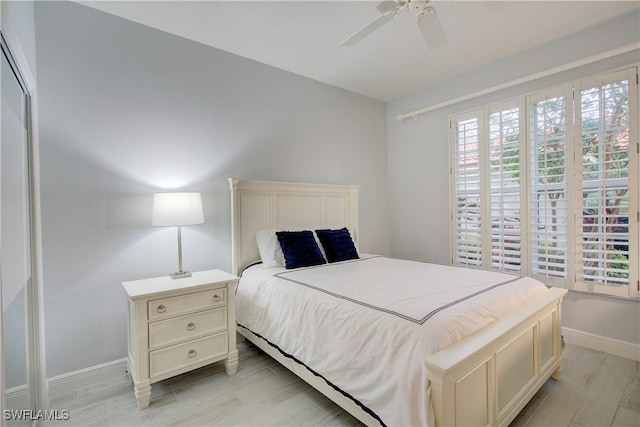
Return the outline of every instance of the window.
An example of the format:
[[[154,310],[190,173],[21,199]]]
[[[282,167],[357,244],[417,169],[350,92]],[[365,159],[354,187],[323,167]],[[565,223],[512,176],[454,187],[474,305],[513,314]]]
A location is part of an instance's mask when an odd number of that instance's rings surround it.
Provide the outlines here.
[[[626,77],[622,72],[600,79],[594,79],[583,82],[577,87],[576,100],[579,135],[576,157],[579,168],[578,183],[580,199],[582,225],[579,230],[578,263],[578,285],[583,289],[594,289],[608,293],[617,293],[630,285],[631,277],[638,278],[638,171],[637,94],[635,90],[633,76]]]
[[[569,142],[572,138],[571,117],[571,92],[560,88],[528,97],[528,105],[530,118],[529,161],[530,181],[528,187],[530,199],[528,210],[530,216],[529,229],[531,254],[530,263],[530,274],[534,276],[544,276],[548,284],[563,284],[570,273],[568,248],[572,246],[570,241],[573,215],[570,211],[571,202],[567,190],[571,180],[570,163],[571,155]]]
[[[457,212],[456,231],[456,263],[480,267],[482,248],[480,201],[480,161],[479,120],[475,117],[466,119],[462,118],[457,124],[456,133],[455,155],[456,177],[456,208]]]
[[[522,267],[521,259],[523,254],[522,247],[520,216],[522,202],[520,180],[520,145],[521,141],[520,130],[520,107],[508,107],[489,112],[488,147],[488,179],[490,219],[491,247],[491,267],[503,270],[520,271]]]
[[[547,284],[623,296],[637,296],[639,263],[638,208],[639,189],[638,166],[638,121],[636,68],[537,92],[512,102],[486,107],[452,117],[452,206],[454,263],[521,273],[540,278]]]

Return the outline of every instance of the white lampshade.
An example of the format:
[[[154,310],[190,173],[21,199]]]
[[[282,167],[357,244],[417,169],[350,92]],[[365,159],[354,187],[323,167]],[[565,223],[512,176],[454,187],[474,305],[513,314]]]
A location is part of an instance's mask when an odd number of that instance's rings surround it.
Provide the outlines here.
[[[200,193],[190,192],[181,192],[177,193],[154,193],[153,199],[152,226],[179,226],[199,224],[204,223],[204,218],[201,197]]]

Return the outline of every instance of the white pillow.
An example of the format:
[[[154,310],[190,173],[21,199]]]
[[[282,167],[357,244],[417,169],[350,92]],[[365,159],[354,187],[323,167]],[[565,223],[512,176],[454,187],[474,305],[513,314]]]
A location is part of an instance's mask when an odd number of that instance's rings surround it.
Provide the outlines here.
[[[258,230],[255,234],[257,244],[261,259],[264,267],[284,267],[285,263],[284,256],[279,242],[276,235],[276,230]]]

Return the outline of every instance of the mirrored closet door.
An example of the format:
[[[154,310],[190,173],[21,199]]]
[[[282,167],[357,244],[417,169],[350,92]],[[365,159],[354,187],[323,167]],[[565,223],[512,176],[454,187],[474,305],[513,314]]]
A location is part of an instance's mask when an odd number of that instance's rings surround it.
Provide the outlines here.
[[[2,359],[4,366],[5,410],[36,410],[33,394],[34,374],[30,368],[31,319],[29,305],[30,293],[32,289],[33,266],[32,257],[33,252],[31,190],[29,115],[29,95],[13,61],[4,39],[2,39],[1,103],[0,186],[0,270],[2,310]],[[31,421],[26,416],[7,420],[3,413],[3,423],[10,425],[30,425]]]

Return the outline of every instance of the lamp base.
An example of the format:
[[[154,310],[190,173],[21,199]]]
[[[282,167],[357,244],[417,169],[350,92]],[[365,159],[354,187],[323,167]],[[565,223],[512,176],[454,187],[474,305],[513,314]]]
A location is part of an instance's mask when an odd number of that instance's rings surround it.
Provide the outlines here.
[[[192,276],[191,272],[185,271],[179,271],[170,275],[171,278],[173,279],[177,279],[190,277]]]

